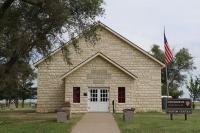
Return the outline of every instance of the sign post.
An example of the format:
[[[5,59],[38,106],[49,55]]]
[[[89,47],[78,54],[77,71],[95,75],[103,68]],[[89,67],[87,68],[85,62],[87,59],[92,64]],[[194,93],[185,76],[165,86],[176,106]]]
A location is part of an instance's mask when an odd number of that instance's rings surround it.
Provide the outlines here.
[[[170,114],[170,119],[173,120],[173,114],[184,114],[185,116],[185,120],[187,120],[187,114],[192,114],[192,110],[191,106],[192,104],[191,99],[168,99],[167,102],[167,113]]]

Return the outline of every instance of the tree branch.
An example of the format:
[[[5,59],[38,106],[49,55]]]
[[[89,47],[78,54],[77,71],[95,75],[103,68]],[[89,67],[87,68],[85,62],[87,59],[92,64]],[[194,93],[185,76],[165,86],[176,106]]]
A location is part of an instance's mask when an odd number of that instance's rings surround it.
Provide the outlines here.
[[[20,0],[22,1],[29,4],[37,6],[41,6],[43,2],[43,0]]]
[[[3,17],[6,11],[12,4],[15,0],[6,0],[2,5],[0,8],[0,19]],[[45,0],[20,0],[23,2],[36,6],[42,6],[42,5],[44,1]]]
[[[6,11],[11,5],[14,1],[15,0],[6,0],[2,5],[0,9],[0,19],[3,17]]]

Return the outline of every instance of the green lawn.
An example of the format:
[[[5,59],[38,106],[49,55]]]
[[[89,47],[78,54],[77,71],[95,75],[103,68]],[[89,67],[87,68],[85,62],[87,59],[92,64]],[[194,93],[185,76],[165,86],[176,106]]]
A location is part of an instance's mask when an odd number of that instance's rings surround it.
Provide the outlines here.
[[[18,108],[15,108],[15,106],[13,110],[18,110],[22,109],[20,110],[29,109],[35,109],[35,107],[31,107],[31,104],[29,103],[25,103],[23,108],[22,106],[22,103],[19,103],[18,106]],[[0,108],[0,112],[4,110],[12,110],[12,108],[12,107],[2,107],[4,108]]]
[[[200,102],[195,102],[196,107],[197,106],[200,106]]]
[[[199,111],[195,110],[192,114],[188,116],[188,120],[186,122],[184,119],[184,115],[178,115],[174,116],[174,120],[171,121],[168,116],[164,113],[136,113],[133,121],[131,122],[124,122],[122,119],[122,114],[118,114],[114,115],[117,122],[122,133],[200,133],[200,109]]]
[[[66,123],[57,123],[56,120],[56,114],[54,113],[45,113],[47,114],[36,113],[32,110],[26,111],[22,110],[19,110],[15,111],[1,111],[0,114],[0,133],[69,133],[77,121],[81,118],[82,114],[72,114],[72,117],[70,121]]]

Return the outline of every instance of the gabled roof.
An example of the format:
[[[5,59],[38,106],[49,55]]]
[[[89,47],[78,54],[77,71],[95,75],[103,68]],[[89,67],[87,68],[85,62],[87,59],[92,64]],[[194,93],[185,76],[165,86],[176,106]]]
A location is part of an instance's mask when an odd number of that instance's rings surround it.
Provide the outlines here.
[[[133,78],[133,79],[137,79],[137,76],[132,73],[123,67],[121,66],[117,63],[102,53],[101,52],[97,52],[97,53],[93,55],[79,64],[75,67],[67,72],[63,75],[62,75],[60,79],[64,79],[66,77],[80,68],[84,65],[88,63],[92,60],[95,59],[95,58],[100,56],[101,57],[110,63],[114,66],[122,71],[126,74]]]
[[[154,57],[146,51],[135,44],[124,37],[118,33],[107,26],[101,22],[99,20],[98,25],[105,29],[109,31],[116,36],[127,43],[128,44],[130,45],[145,55],[151,59],[159,64],[163,69],[165,66],[166,65]],[[42,62],[47,59],[48,55],[47,57],[45,57],[41,59],[35,63],[34,64],[35,68],[36,67]],[[62,49],[63,46],[60,47],[52,52],[49,56],[52,56],[53,55]],[[80,35],[78,35],[75,39],[81,38],[80,37]],[[65,44],[67,45],[71,43],[72,42],[70,41]]]

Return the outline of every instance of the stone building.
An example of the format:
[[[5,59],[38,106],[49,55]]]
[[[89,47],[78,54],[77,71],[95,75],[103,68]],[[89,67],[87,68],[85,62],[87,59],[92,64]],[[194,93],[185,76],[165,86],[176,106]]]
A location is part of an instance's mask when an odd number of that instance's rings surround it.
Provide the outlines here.
[[[51,112],[60,107],[66,102],[70,102],[72,112],[112,112],[114,102],[114,109],[119,112],[126,108],[136,108],[136,111],[161,111],[161,69],[166,66],[144,50],[120,35],[102,23],[98,23],[101,28],[96,33],[100,35],[100,40],[97,41],[95,45],[92,45],[83,38],[77,36],[80,52],[76,53],[71,43],[66,44],[70,52],[69,57],[73,65],[68,65],[64,60],[63,54],[61,48],[59,48],[50,54],[51,60],[44,58],[35,63],[38,70],[38,95],[37,112]]]

